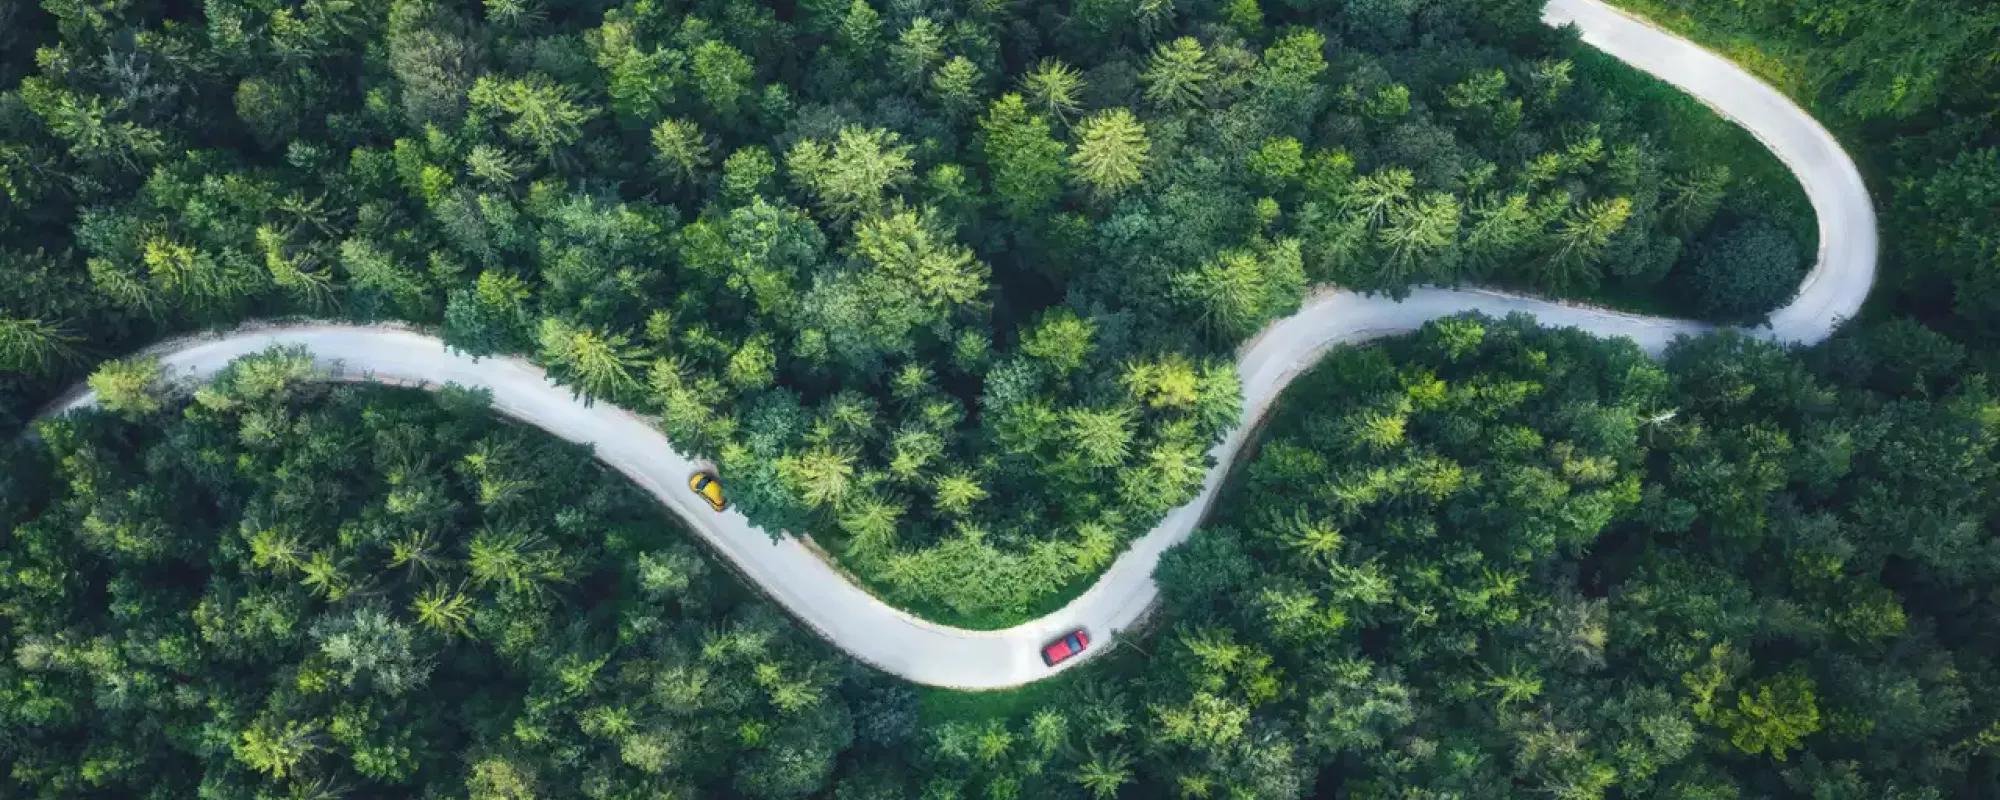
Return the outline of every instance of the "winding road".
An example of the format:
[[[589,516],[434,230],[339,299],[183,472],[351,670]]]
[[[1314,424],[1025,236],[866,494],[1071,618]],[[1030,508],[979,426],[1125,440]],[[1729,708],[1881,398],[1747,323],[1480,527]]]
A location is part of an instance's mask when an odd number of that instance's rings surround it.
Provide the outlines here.
[[[1162,552],[1187,538],[1201,520],[1256,423],[1287,383],[1329,348],[1416,329],[1428,320],[1469,311],[1534,314],[1545,324],[1633,338],[1649,353],[1660,353],[1676,336],[1706,332],[1709,326],[1479,290],[1419,289],[1402,302],[1334,290],[1316,294],[1297,314],[1275,323],[1241,348],[1238,363],[1246,402],[1240,426],[1212,451],[1215,461],[1196,500],[1174,511],[1119,558],[1084,595],[1045,617],[1001,631],[968,631],[925,622],[880,601],[850,582],[794,537],[773,540],[734,511],[716,514],[687,489],[685,479],[697,467],[646,420],[611,405],[586,406],[547,380],[540,369],[518,358],[474,359],[448,352],[436,338],[405,330],[330,324],[253,328],[165,345],[153,351],[177,378],[205,378],[237,358],[277,345],[303,346],[345,378],[434,386],[447,382],[488,389],[499,412],[595,449],[600,459],[654,495],[763,591],[842,650],[872,665],[917,683],[969,689],[1005,688],[1052,676],[1038,658],[1040,646],[1071,629],[1086,628],[1094,638],[1091,655],[1111,650],[1117,633],[1142,619],[1158,596],[1151,576]],[[1550,25],[1576,24],[1587,43],[1687,91],[1756,135],[1796,173],[1818,214],[1821,252],[1794,301],[1752,334],[1785,342],[1816,343],[1860,308],[1873,282],[1877,245],[1875,216],[1860,174],[1829,133],[1781,94],[1716,55],[1593,0],[1552,0],[1543,16]],[[93,403],[95,397],[84,391],[58,408],[64,411]]]

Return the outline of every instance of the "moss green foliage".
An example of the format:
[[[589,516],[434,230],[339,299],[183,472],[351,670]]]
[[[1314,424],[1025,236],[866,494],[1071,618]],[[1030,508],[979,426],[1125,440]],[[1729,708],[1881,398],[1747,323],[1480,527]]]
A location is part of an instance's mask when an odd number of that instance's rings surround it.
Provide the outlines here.
[[[1768,224],[1753,223],[1718,234],[1713,240],[1700,244],[1695,254],[1694,274],[1701,277],[1699,293],[1694,299],[1707,315],[1721,320],[1754,321],[1760,311],[1782,303],[1796,294],[1799,282],[1809,267],[1800,260],[1798,247],[1786,232]]]

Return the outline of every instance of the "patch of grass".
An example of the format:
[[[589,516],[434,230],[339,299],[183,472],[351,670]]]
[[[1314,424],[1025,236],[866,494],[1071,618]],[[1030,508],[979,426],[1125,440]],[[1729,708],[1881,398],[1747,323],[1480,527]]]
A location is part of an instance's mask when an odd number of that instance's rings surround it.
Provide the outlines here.
[[[1788,96],[1811,112],[1824,123],[1830,118],[1815,106],[1817,93],[1799,59],[1789,56],[1789,48],[1782,43],[1758,38],[1743,33],[1718,30],[1680,9],[1656,0],[1607,0],[1610,4],[1691,41],[1731,61]]]
[[[1102,571],[1074,578],[1037,597],[1023,613],[992,611],[968,614],[930,600],[902,596],[866,562],[843,553],[837,554],[814,542],[808,546],[823,561],[874,597],[907,613],[933,623],[970,630],[986,631],[1006,629],[1033,620],[1060,609],[1089,589],[1101,575]]]
[[[908,612],[938,623],[973,630],[1001,630],[1025,623],[1058,610],[1088,590],[1103,575],[1100,571],[1070,580],[1055,591],[1045,593],[1029,606],[1025,613],[993,612],[974,614],[964,614],[932,603],[914,602],[904,609]],[[871,587],[870,591],[880,591]]]
[[[1055,700],[1057,696],[1079,680],[1078,676],[1093,668],[1094,664],[1086,664],[1050,679],[1010,689],[986,691],[966,691],[929,687],[918,689],[920,718],[925,726],[951,721],[980,722],[991,719],[1019,719]]]

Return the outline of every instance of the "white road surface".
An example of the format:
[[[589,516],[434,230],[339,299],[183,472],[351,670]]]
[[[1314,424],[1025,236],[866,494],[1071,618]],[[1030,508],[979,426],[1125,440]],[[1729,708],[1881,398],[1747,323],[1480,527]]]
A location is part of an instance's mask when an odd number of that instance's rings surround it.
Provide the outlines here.
[[[1677,336],[1709,330],[1699,323],[1653,318],[1488,291],[1421,289],[1402,302],[1334,290],[1318,293],[1295,315],[1272,324],[1238,354],[1246,406],[1240,427],[1212,451],[1216,461],[1197,500],[1175,511],[1119,558],[1088,592],[1052,614],[1011,629],[987,632],[962,630],[922,621],[880,601],[848,581],[793,537],[773,540],[734,511],[716,514],[688,490],[685,479],[697,467],[644,419],[610,405],[585,406],[523,359],[489,358],[477,361],[448,352],[439,340],[407,330],[327,324],[256,328],[165,345],[154,350],[178,377],[204,378],[237,358],[276,345],[302,345],[347,377],[435,386],[446,382],[489,389],[500,413],[594,448],[602,460],[651,493],[775,600],[839,648],[884,670],[922,684],[972,689],[1008,688],[1055,674],[1039,661],[1039,648],[1070,630],[1087,629],[1094,639],[1088,655],[1103,653],[1153,606],[1158,592],[1151,576],[1162,552],[1185,539],[1202,519],[1252,428],[1287,383],[1331,347],[1411,330],[1435,318],[1471,311],[1500,316],[1517,311],[1535,314],[1545,325],[1577,327],[1598,335],[1630,337],[1655,354]],[[1751,131],[1797,173],[1819,217],[1820,253],[1797,298],[1753,333],[1785,342],[1816,343],[1861,306],[1873,281],[1877,244],[1875,216],[1860,175],[1829,133],[1786,98],[1721,58],[1592,0],[1552,0],[1544,15],[1550,25],[1577,24],[1588,43],[1684,89]],[[94,401],[87,391],[61,407],[74,408]]]

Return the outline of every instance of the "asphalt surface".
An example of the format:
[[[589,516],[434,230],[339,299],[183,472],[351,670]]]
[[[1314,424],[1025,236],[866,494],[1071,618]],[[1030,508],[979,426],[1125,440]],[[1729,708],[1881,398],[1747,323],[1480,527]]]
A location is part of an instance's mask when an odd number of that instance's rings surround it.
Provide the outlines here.
[[[342,378],[430,386],[451,383],[490,390],[497,411],[594,449],[602,460],[654,496],[773,599],[836,646],[861,660],[917,683],[971,689],[1001,688],[1030,682],[1056,674],[1040,662],[1039,648],[1073,629],[1087,629],[1093,640],[1089,652],[1063,669],[1115,648],[1118,634],[1148,613],[1158,594],[1151,576],[1162,553],[1188,536],[1202,519],[1251,431],[1286,384],[1330,348],[1415,329],[1430,320],[1469,311],[1534,314],[1546,325],[1578,328],[1603,336],[1628,336],[1655,355],[1679,335],[1708,332],[1709,326],[1486,291],[1426,288],[1401,301],[1337,291],[1317,293],[1298,313],[1268,327],[1238,353],[1246,404],[1241,425],[1212,451],[1216,461],[1196,500],[1176,510],[1125,552],[1087,592],[1060,610],[1017,627],[999,631],[968,631],[925,622],[888,605],[856,587],[793,536],[774,541],[735,512],[715,513],[686,487],[686,479],[698,467],[644,419],[609,404],[587,406],[547,380],[540,369],[518,358],[474,359],[448,352],[436,338],[397,328],[314,324],[244,329],[217,336],[171,342],[152,350],[177,378],[205,378],[237,358],[276,345],[302,345]],[[1860,174],[1829,134],[1786,98],[1719,57],[1592,0],[1552,0],[1544,15],[1551,25],[1578,24],[1586,42],[1682,88],[1751,131],[1797,173],[1819,217],[1820,257],[1793,301],[1753,334],[1786,342],[1813,343],[1825,338],[1840,320],[1857,313],[1872,284],[1877,246],[1875,216]],[[58,408],[70,409],[94,402],[86,390]]]

